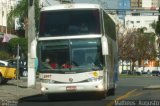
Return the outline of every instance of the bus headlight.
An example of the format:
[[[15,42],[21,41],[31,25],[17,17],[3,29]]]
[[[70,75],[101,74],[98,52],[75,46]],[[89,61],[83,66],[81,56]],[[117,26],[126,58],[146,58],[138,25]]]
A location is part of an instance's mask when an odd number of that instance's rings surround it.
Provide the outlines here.
[[[102,80],[103,77],[101,76],[97,77],[93,77],[88,79],[89,82],[93,82]]]
[[[41,79],[41,82],[44,83],[51,83],[49,84],[56,82],[54,80],[46,79]]]
[[[105,89],[103,88],[105,87],[101,84],[97,86],[99,90]]]
[[[42,86],[41,91],[45,91],[46,89],[47,88],[43,87]]]

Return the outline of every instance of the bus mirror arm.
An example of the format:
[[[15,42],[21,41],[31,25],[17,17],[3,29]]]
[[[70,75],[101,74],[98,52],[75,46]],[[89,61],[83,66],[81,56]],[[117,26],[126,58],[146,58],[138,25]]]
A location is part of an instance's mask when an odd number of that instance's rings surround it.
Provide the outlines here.
[[[109,55],[109,54],[108,41],[106,37],[107,36],[102,36],[101,40],[102,44],[102,54],[105,55]]]
[[[37,57],[36,54],[36,50],[37,42],[35,38],[31,43],[31,58],[35,59]]]

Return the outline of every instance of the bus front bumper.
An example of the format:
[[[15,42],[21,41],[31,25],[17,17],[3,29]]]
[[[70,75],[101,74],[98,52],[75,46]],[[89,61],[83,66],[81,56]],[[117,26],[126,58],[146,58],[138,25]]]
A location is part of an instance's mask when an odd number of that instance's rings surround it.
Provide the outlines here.
[[[100,81],[91,82],[81,83],[69,83],[65,84],[67,83],[60,84],[56,84],[52,83],[54,84],[46,83],[41,83],[41,90],[42,94],[58,93],[62,93],[77,92],[91,92],[89,91],[94,92],[99,92],[104,91],[104,85],[102,80]]]

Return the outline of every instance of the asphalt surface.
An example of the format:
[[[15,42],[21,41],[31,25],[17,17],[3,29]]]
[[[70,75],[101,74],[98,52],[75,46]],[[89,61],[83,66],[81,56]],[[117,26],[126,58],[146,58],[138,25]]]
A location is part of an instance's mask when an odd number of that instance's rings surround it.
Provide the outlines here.
[[[36,106],[111,106],[113,105],[115,100],[141,100],[139,99],[146,100],[160,100],[160,85],[159,87],[160,81],[160,77],[144,77],[140,78],[120,78],[118,84],[116,91],[116,95],[114,96],[110,96],[104,99],[99,99],[95,98],[95,96],[83,94],[78,95],[76,94],[71,95],[59,94],[55,94],[53,100],[48,100],[47,95],[42,95],[40,91],[40,84],[38,79],[36,85],[34,88],[27,88],[27,79],[23,77],[20,81],[12,80],[7,83],[9,84],[1,85],[0,88],[0,98],[2,106],[27,106],[31,105]]]
[[[27,85],[27,79],[25,78],[21,78],[21,80],[14,80],[14,79],[7,82],[9,83],[1,85],[0,86],[0,100],[19,100],[21,98],[34,95],[36,94],[40,94],[41,93],[40,90],[40,82],[36,82],[36,86],[33,88],[28,88]]]

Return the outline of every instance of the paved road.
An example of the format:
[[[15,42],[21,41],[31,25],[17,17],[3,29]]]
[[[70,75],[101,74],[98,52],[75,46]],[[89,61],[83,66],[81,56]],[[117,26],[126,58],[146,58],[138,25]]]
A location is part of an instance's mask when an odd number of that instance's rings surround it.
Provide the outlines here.
[[[40,89],[39,91],[40,86],[39,82],[37,82],[35,87],[34,89],[28,88],[27,87],[27,79],[25,78],[21,78],[23,79],[16,81],[18,80],[11,80],[7,82],[9,83],[1,85],[0,86],[0,100],[18,100],[20,98],[33,95],[36,94],[40,94]]]
[[[117,89],[116,90],[116,95],[114,96],[110,96],[105,99],[98,100],[94,98],[90,95],[83,95],[85,94],[77,95],[70,95],[68,98],[68,96],[63,94],[59,95],[54,95],[54,97],[55,97],[53,101],[48,101],[48,99],[46,95],[41,95],[39,89],[38,82],[35,89],[26,88],[26,81],[25,79],[20,82],[18,82],[22,85],[18,87],[16,85],[17,82],[13,80],[14,81],[10,81],[7,85],[4,85],[0,86],[0,99],[4,101],[1,102],[5,103],[7,102],[3,100],[10,100],[10,102],[17,102],[16,100],[20,98],[20,100],[18,104],[18,106],[27,106],[31,105],[38,106],[112,106],[115,102],[115,99],[116,101],[127,100],[137,100],[135,101],[144,100],[160,100],[160,91],[159,89],[153,90],[148,90],[143,89],[144,87],[152,85],[159,85],[160,83],[160,77],[150,77],[148,78],[120,78]],[[118,106],[118,102],[116,102],[117,103],[116,106]],[[16,101],[11,101],[11,100],[15,100]]]
[[[130,90],[131,92],[131,89],[136,90],[133,94],[126,98],[128,100],[160,100],[160,77],[150,77],[148,78],[124,78],[120,79],[119,85],[119,89],[117,91],[117,96],[118,94],[118,93],[122,92],[126,92],[123,90]],[[151,89],[146,89],[146,87],[149,87],[152,86],[154,87],[155,85],[155,88]],[[158,86],[158,88],[157,90],[156,86]]]

